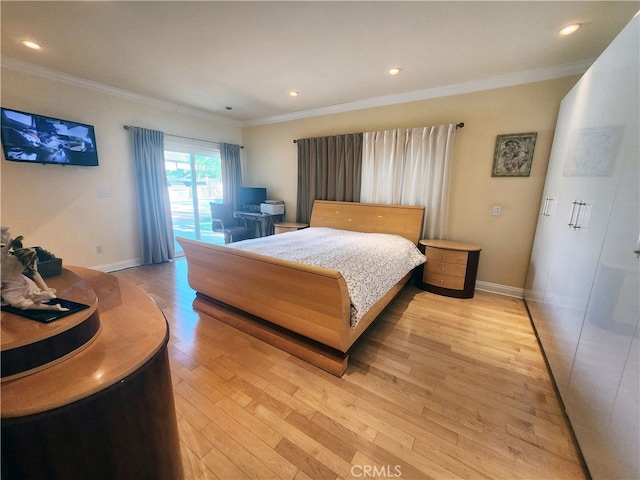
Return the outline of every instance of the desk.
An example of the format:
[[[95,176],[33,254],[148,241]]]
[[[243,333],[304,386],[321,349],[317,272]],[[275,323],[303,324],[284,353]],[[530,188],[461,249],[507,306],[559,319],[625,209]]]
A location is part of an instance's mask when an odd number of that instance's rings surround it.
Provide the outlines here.
[[[252,212],[234,211],[234,216],[241,218],[251,223],[253,225],[248,226],[252,232],[254,237],[262,237],[274,234],[273,223],[281,221],[284,215],[280,214],[274,215],[266,213]]]

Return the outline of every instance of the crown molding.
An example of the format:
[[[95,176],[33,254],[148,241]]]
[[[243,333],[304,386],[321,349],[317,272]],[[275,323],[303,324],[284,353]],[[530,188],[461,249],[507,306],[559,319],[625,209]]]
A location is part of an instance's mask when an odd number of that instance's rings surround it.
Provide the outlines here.
[[[359,101],[344,103],[286,114],[245,121],[242,126],[256,126],[303,119],[320,116],[391,105],[444,97],[519,85],[576,75],[583,75],[596,59],[583,61],[503,75],[422,90],[399,94],[372,98]]]
[[[61,83],[90,90],[107,95],[176,112],[194,117],[221,123],[236,127],[242,127],[242,123],[231,119],[213,114],[200,110],[183,106],[144,95],[113,87],[97,82],[71,75],[6,56],[2,56],[2,68],[6,68]]]
[[[18,71],[50,80],[95,91],[104,94],[139,103],[145,104],[195,117],[217,122],[240,128],[278,123],[303,119],[326,115],[431,99],[520,85],[570,76],[584,74],[593,63],[594,59],[497,76],[439,87],[399,94],[378,97],[311,109],[285,114],[260,118],[244,121],[238,121],[206,112],[150,97],[67,74],[9,57],[2,56],[2,67]]]

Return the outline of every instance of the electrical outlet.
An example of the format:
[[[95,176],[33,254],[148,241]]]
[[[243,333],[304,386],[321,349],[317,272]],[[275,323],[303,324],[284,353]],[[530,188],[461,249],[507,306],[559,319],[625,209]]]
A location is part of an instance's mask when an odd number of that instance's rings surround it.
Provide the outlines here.
[[[103,249],[102,245],[97,245],[96,248],[96,252],[97,254],[101,254]]]
[[[493,206],[492,213],[493,216],[500,216],[501,214],[501,206]]]
[[[112,192],[111,188],[106,187],[102,187],[97,189],[97,197],[102,198],[110,197],[112,196]]]

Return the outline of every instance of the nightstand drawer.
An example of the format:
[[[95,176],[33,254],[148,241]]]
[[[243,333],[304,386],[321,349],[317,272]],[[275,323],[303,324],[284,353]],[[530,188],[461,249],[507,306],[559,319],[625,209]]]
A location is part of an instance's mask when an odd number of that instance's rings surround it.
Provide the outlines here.
[[[441,262],[433,260],[428,260],[426,264],[425,272],[436,274],[443,275],[458,277],[465,277],[466,273],[466,263],[462,264],[458,263],[449,263]]]
[[[465,282],[465,277],[457,277],[432,273],[427,271],[424,275],[423,282],[431,285],[453,290],[464,290]]]
[[[468,251],[460,251],[436,248],[432,247],[426,247],[426,251],[427,261],[433,260],[436,261],[449,263],[462,264],[466,265],[468,258]]]

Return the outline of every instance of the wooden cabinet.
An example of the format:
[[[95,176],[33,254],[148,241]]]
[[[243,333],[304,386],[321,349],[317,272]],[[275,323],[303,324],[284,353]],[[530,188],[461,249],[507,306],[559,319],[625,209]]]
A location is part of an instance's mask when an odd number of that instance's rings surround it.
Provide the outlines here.
[[[47,285],[56,289],[62,298],[88,304],[90,308],[44,325],[3,311],[1,324],[3,370],[6,357],[23,367],[3,372],[1,400],[1,475],[3,479],[74,479],[89,478],[158,479],[175,480],[183,477],[182,461],[167,347],[169,332],[167,322],[159,308],[142,290],[109,274],[79,267],[66,267],[60,276],[47,279]],[[99,328],[93,337],[82,333],[96,323]],[[78,331],[86,340],[82,348],[77,348]],[[62,351],[62,356],[53,355],[50,351]],[[34,364],[32,356],[42,360]]]
[[[639,261],[635,254],[640,231],[639,182],[639,77],[639,20],[636,16],[604,52],[563,100],[560,108],[525,288],[525,300],[554,379],[591,476],[594,480],[616,478],[640,478],[638,385],[639,291]]]
[[[427,256],[427,261],[418,272],[419,277],[417,283],[419,287],[431,292],[457,298],[470,298],[474,296],[477,271],[481,247],[475,245],[453,241],[424,239],[419,241],[419,248]]]

